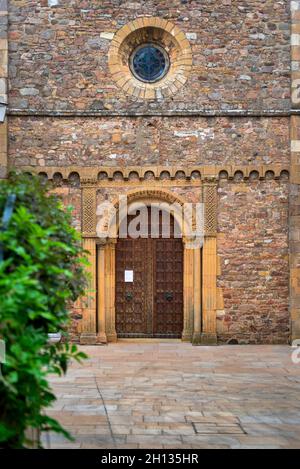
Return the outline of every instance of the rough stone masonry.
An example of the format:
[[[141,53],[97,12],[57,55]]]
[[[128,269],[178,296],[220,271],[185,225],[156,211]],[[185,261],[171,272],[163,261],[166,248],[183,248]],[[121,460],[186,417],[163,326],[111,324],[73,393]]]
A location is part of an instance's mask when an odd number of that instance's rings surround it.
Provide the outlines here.
[[[292,99],[293,83],[300,73],[300,2],[285,0],[188,0],[148,1],[42,0],[35,2],[27,0],[0,0],[0,101],[5,100],[8,89],[8,117],[4,124],[0,124],[0,154],[1,176],[5,177],[8,168],[15,167],[37,172],[53,180],[57,191],[66,202],[74,205],[74,224],[82,231],[83,184],[90,183],[89,169],[104,174],[93,182],[100,198],[112,200],[121,192],[150,186],[145,173],[152,172],[154,185],[161,185],[189,200],[197,201],[204,173],[217,185],[217,265],[215,314],[218,343],[285,343],[300,336],[299,213],[299,144],[294,142],[291,160],[291,127],[293,141],[300,142],[297,98]],[[108,60],[119,30],[135,20],[152,17],[163,19],[179,28],[188,42],[192,53],[192,67],[185,84],[158,99],[139,99],[128,95],[112,76]],[[72,314],[72,338],[79,341],[83,331],[88,332],[83,305],[78,305]],[[188,172],[189,167],[200,174],[199,186]],[[126,68],[126,50],[124,45],[122,59]],[[98,309],[91,306],[88,314]],[[125,171],[132,169],[132,178]],[[9,144],[6,149],[6,134]]]

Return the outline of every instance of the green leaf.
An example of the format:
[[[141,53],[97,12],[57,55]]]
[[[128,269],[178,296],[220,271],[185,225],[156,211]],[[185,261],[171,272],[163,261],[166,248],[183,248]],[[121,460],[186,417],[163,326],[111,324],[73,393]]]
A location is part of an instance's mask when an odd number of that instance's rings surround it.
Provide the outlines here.
[[[0,241],[3,247],[4,262],[0,262],[0,337],[6,340],[6,363],[1,367],[0,386],[0,448],[21,448],[27,445],[25,434],[26,429],[30,427],[53,431],[69,436],[60,424],[46,415],[47,409],[55,400],[47,379],[50,372],[59,375],[66,373],[69,361],[73,359],[80,361],[86,358],[85,354],[78,351],[75,345],[61,344],[51,347],[48,343],[48,332],[52,330],[60,330],[69,324],[70,300],[74,301],[85,292],[87,284],[87,276],[84,269],[87,264],[87,253],[83,250],[80,235],[71,225],[71,208],[65,209],[57,197],[48,193],[49,186],[41,183],[40,178],[13,172],[8,179],[0,182],[0,213],[2,213],[9,194],[16,193],[16,201],[12,217],[6,230],[0,232]]]

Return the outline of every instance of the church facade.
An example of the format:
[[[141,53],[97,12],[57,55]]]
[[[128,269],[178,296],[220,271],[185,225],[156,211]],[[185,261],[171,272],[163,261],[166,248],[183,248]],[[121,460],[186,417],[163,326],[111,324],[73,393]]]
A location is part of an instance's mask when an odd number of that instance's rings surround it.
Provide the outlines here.
[[[73,340],[86,344],[112,342],[124,337],[180,338],[195,344],[287,343],[300,337],[300,171],[300,1],[214,0],[125,1],[63,0],[0,0],[0,102],[7,115],[0,124],[0,172],[3,179],[11,168],[18,168],[48,179],[65,204],[73,206],[74,225],[82,232],[84,246],[89,252],[90,287],[86,297],[77,302],[71,313]],[[181,236],[157,237],[121,237],[119,230],[122,221],[120,203],[125,197],[128,207],[148,207],[170,204],[179,208],[203,205],[203,233],[198,241],[180,225]],[[114,236],[108,228],[109,220],[100,211],[105,204],[116,210]],[[170,218],[172,228],[178,223],[174,212]],[[146,223],[150,231],[154,222],[149,214]],[[164,224],[159,217],[158,230]]]

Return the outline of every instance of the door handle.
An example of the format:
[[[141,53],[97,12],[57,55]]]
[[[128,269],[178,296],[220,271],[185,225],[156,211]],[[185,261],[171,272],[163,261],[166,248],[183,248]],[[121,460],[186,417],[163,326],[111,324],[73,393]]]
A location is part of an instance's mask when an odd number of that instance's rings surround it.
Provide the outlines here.
[[[166,292],[165,295],[165,299],[168,301],[172,301],[173,299],[173,293],[171,292]]]
[[[131,301],[133,298],[133,294],[130,292],[126,292],[125,295],[125,297],[127,301]]]

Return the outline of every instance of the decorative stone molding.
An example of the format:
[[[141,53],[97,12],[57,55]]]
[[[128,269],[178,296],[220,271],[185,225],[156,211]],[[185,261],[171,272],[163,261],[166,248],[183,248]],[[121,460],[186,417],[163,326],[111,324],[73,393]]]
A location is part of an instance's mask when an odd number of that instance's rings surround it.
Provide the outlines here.
[[[91,285],[92,289],[89,306],[84,314],[83,325],[83,331],[81,338],[81,343],[95,343],[112,342],[118,339],[115,328],[115,248],[117,240],[108,238],[99,240],[95,237],[91,237],[94,224],[93,220],[90,224],[84,223],[85,230],[90,232],[85,239],[85,245],[90,248],[90,265],[89,270],[92,275]],[[183,313],[184,319],[184,327],[182,339],[190,341],[194,337],[194,343],[199,344],[201,329],[201,295],[199,278],[201,260],[200,253],[201,247],[200,242],[196,247],[195,243],[184,242],[184,309]],[[167,189],[154,189],[144,189],[138,188],[128,194],[130,202],[141,202],[147,204],[154,200],[172,203],[176,202],[182,206],[185,202],[183,198]],[[90,194],[85,191],[92,191],[96,194],[95,186],[82,189],[85,194],[84,203],[88,202],[87,214],[91,214],[91,204],[89,200]],[[95,332],[94,323],[91,323],[91,315],[97,316],[97,335]],[[88,336],[89,328],[92,324],[93,329]],[[97,298],[97,311],[95,305],[95,298]],[[97,287],[94,281],[97,276]],[[117,198],[115,202],[116,208],[118,203]],[[97,275],[96,262],[98,266],[98,275]],[[97,251],[97,262],[95,255]]]
[[[217,182],[204,182],[203,187],[204,216],[204,230],[205,236],[216,236],[217,232]]]
[[[204,229],[205,239],[202,256],[203,258],[202,289],[203,304],[202,319],[201,344],[217,344],[216,323],[217,284],[217,197],[217,181],[212,178],[207,179],[203,185],[204,219]]]
[[[97,184],[97,179],[92,175],[88,176],[89,177],[84,176],[80,178],[82,188],[83,187],[95,187]],[[79,176],[78,172],[73,172],[68,176],[68,180],[72,174],[78,174]]]
[[[128,117],[152,117],[156,116],[165,117],[188,117],[262,117],[289,117],[293,115],[299,115],[300,109],[227,109],[214,109],[196,108],[191,110],[168,109],[164,110],[151,108],[142,110],[136,109],[121,110],[116,111],[112,109],[84,110],[73,109],[71,110],[49,109],[41,109],[43,110],[33,109],[9,108],[8,115],[17,116],[53,117],[94,117],[94,118],[123,116]]]
[[[246,181],[251,178],[252,172],[257,172],[260,180],[272,178],[277,179],[284,178],[289,175],[290,169],[289,165],[273,164],[267,165],[245,165],[241,166],[231,165],[215,166],[217,165],[203,165],[186,167],[184,166],[156,166],[142,167],[138,166],[118,167],[83,167],[79,166],[59,167],[49,167],[45,168],[24,166],[21,169],[28,172],[39,174],[51,180],[58,178],[65,183],[70,183],[71,175],[78,174],[81,186],[91,185],[95,186],[112,185],[119,185],[128,182],[136,183],[138,181],[143,181],[143,185],[152,185],[156,180],[160,187],[163,180],[164,185],[175,185],[186,184],[186,180],[191,184],[197,184],[210,178],[214,178],[218,181],[224,179],[235,180],[238,173],[240,176],[237,181]],[[153,173],[153,178],[147,181],[147,173]],[[178,177],[179,170],[184,177]],[[135,178],[131,179],[132,174]]]
[[[177,203],[183,206],[185,202],[184,198],[177,194],[167,189],[158,189],[156,187],[152,188],[141,188],[130,191],[126,194],[128,203],[130,203],[133,201],[137,201],[141,199],[145,200],[150,199],[155,199],[166,202],[171,203],[169,204]],[[117,199],[113,203],[116,207],[119,199]]]
[[[200,271],[195,276],[194,265],[194,258],[196,261],[196,265],[200,270],[200,244],[195,247],[195,243],[184,242],[184,264],[183,268],[184,302],[183,314],[184,320],[184,327],[182,335],[182,340],[187,341],[191,341],[193,337],[194,325],[194,314],[197,314],[196,327],[200,328],[201,304],[201,294],[198,283]],[[107,243],[104,249],[105,260],[100,261],[105,264],[105,273],[104,290],[98,292],[99,297],[104,298],[104,307],[100,301],[100,312],[105,311],[106,337],[109,342],[117,340],[115,327],[115,247],[116,239],[108,239]],[[182,205],[186,202],[182,197],[166,189],[143,189],[139,188],[128,193],[128,198],[129,202],[141,202],[146,205],[153,200],[159,200],[160,202],[177,203]],[[118,205],[117,198],[114,206]],[[198,338],[200,331],[198,331]]]
[[[83,236],[88,236],[86,237],[92,236],[92,237],[96,235],[96,211],[97,207],[96,196],[96,188],[88,186],[82,189],[82,230]]]
[[[127,94],[139,100],[151,100],[160,99],[175,94],[186,82],[192,67],[192,54],[190,45],[185,35],[179,28],[168,21],[157,17],[141,17],[127,24],[117,31],[112,40],[108,60],[109,68],[113,79],[119,88],[120,88]],[[139,80],[132,74],[129,64],[132,52],[140,45],[146,43],[154,43],[162,46],[169,56],[170,65],[168,73],[160,80],[154,83],[146,83]]]

